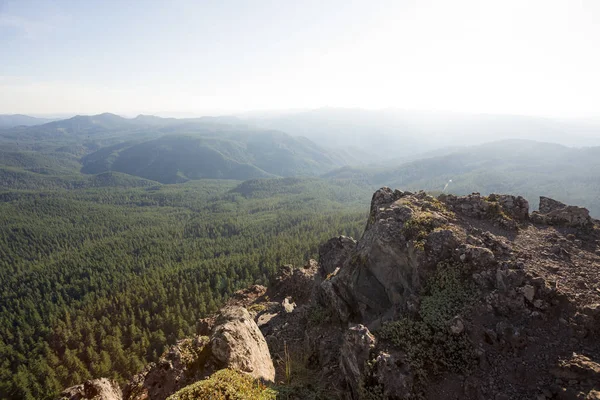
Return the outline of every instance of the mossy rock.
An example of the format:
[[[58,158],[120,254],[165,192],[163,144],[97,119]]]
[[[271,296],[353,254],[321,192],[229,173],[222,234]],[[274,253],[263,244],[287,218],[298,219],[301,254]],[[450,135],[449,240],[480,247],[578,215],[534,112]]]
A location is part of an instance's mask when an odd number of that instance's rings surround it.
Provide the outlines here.
[[[262,383],[253,379],[249,376],[233,370],[228,369],[224,369],[216,372],[206,379],[195,383],[184,388],[169,397],[168,400],[276,400],[277,393]]]

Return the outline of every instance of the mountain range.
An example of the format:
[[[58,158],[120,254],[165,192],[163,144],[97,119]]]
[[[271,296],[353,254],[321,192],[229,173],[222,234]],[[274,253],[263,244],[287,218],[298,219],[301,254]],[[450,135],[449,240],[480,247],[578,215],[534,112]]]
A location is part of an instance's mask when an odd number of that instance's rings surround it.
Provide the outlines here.
[[[135,178],[169,184],[201,179],[231,179],[243,181],[249,179],[302,176],[349,182],[370,189],[386,186],[439,191],[446,190],[453,193],[490,192],[520,193],[532,199],[540,195],[550,195],[562,201],[587,206],[595,216],[600,214],[600,146],[570,147],[563,143],[580,144],[594,142],[592,123],[569,123],[539,118],[499,116],[471,116],[462,120],[456,115],[436,116],[425,114],[338,110],[317,110],[309,112],[275,116],[211,117],[177,119],[143,115],[128,119],[109,113],[90,116],[78,116],[34,126],[19,126],[0,131],[0,183],[2,187],[77,187],[89,185],[93,176],[110,172],[120,179],[125,174]],[[523,138],[543,138],[547,140],[542,141]]]

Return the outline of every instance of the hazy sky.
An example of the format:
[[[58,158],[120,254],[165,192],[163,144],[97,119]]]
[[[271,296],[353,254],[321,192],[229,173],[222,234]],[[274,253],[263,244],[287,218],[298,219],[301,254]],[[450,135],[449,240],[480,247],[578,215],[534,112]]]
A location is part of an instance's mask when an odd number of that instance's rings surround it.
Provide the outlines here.
[[[247,110],[314,108],[326,106],[425,109],[566,116],[600,116],[600,0],[396,0],[392,1],[310,0],[228,0],[100,1],[84,0],[56,1],[0,0],[0,113],[97,113],[107,111],[119,113],[168,112],[226,113]]]

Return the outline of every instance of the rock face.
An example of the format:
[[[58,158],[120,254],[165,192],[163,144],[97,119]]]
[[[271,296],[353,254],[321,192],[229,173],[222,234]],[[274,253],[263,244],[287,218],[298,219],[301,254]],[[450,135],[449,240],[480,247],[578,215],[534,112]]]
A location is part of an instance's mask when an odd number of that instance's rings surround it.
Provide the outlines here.
[[[344,381],[347,386],[350,395],[352,399],[359,399],[359,382],[361,381],[365,367],[365,363],[369,360],[371,351],[375,346],[376,341],[374,337],[365,326],[358,324],[350,327],[344,336],[340,351],[340,369]]]
[[[286,298],[291,298],[291,301],[298,304],[307,302],[312,294],[312,287],[315,281],[315,277],[318,273],[320,267],[318,262],[311,259],[301,268],[295,268],[291,265],[285,265],[280,268],[278,276],[275,279],[271,288],[267,293],[273,300],[281,302]]]
[[[532,215],[532,219],[538,223],[567,227],[585,229],[591,229],[594,224],[588,210],[584,208],[575,206],[569,206],[558,201],[545,197],[540,197],[539,212],[534,212]]]
[[[323,285],[322,296],[341,309],[348,307],[348,319],[365,323],[371,327],[377,325],[380,321],[393,318],[397,312],[401,312],[406,309],[408,300],[422,289],[424,283],[439,260],[452,254],[457,241],[452,230],[443,228],[448,226],[449,216],[439,201],[422,192],[414,195],[407,192],[393,191],[388,188],[383,188],[374,193],[369,219],[364,234],[337,275],[331,279],[331,283]],[[338,294],[342,301],[331,300],[333,291]],[[341,320],[346,319],[342,311]]]
[[[210,339],[212,356],[225,367],[231,368],[248,374],[255,378],[267,381],[274,381],[275,371],[267,344],[258,327],[245,308],[241,307],[229,307],[222,310],[216,322],[216,326]]]
[[[64,390],[59,396],[59,400],[84,400],[88,399],[93,400],[121,400],[123,399],[121,391],[117,382],[104,378],[86,381],[84,384],[77,385]]]
[[[352,238],[345,236],[339,236],[329,240],[319,247],[319,262],[321,266],[321,271],[324,276],[334,273],[337,268],[341,268],[349,258],[350,254],[355,247],[357,242]]]

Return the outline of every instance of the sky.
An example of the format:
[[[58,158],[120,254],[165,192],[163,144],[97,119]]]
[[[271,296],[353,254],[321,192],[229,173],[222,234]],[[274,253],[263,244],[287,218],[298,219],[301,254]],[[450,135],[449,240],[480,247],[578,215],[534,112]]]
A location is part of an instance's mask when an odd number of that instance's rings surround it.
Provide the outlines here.
[[[363,1],[341,0],[171,0],[167,1],[97,0],[0,0],[0,114],[22,113],[36,115],[118,113],[131,116],[140,113],[165,113],[225,114],[257,110],[278,110],[328,107],[389,108],[570,117],[600,117],[600,0],[377,0]]]

